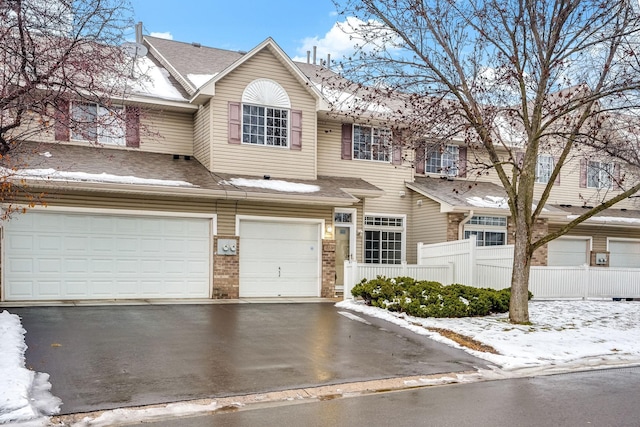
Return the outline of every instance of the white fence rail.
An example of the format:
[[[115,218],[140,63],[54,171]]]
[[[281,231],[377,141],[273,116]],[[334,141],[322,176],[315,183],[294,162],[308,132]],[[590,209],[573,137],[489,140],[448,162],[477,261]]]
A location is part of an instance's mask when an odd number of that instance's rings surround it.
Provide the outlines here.
[[[344,298],[351,298],[351,288],[364,279],[373,279],[379,276],[393,277],[406,276],[421,280],[432,280],[446,284],[459,283],[472,286],[499,289],[509,287],[511,282],[513,255],[513,246],[489,247],[477,247],[473,235],[471,239],[430,245],[418,244],[418,265],[361,264],[353,262],[345,263],[345,273]],[[531,267],[529,288],[536,299],[571,298],[640,298],[640,268],[620,268],[590,267],[585,265],[578,267]]]

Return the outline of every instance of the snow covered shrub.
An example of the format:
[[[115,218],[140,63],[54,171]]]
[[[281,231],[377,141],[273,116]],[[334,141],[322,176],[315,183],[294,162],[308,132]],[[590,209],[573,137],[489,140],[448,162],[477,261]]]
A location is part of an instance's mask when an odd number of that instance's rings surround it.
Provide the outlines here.
[[[371,281],[363,280],[351,290],[354,297],[362,297],[366,304],[398,312],[403,312],[416,317],[459,317],[484,316],[493,313],[500,313],[507,312],[509,308],[510,289],[497,290],[486,288],[478,288],[457,284],[445,286],[438,282],[430,281],[416,281],[412,278],[402,277],[390,279],[383,276],[379,276]],[[534,296],[529,292],[529,298]]]

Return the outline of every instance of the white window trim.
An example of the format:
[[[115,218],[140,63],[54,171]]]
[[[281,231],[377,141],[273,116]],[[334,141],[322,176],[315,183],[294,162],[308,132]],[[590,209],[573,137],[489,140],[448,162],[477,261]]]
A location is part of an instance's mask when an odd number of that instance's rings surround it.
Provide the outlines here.
[[[550,160],[550,164],[548,165],[552,168],[549,170],[549,176],[544,178],[550,178],[551,173],[552,173],[555,166],[555,159],[552,155],[548,154],[540,154],[537,156],[536,163],[536,174],[535,183],[547,184],[550,180],[548,179],[544,181],[540,179],[541,175],[539,174],[539,170],[541,166],[540,160],[543,159],[548,159]]]
[[[96,106],[96,119],[95,123],[96,131],[96,139],[86,139],[72,129],[70,129],[69,141],[88,143],[95,143],[107,145],[122,146],[126,146],[126,120],[115,117],[112,119],[114,123],[108,124],[101,123],[100,117],[106,114],[111,114],[111,110],[119,110],[121,115],[125,115],[125,107],[121,105],[114,105],[110,109],[97,103],[91,102],[70,102],[70,112],[73,122],[74,112],[74,107],[78,105]],[[109,127],[115,127],[117,124],[123,134],[117,138],[104,136],[109,132]]]
[[[370,129],[371,137],[371,144],[373,144],[373,130],[377,129],[389,132],[390,138],[392,140],[393,136],[390,129],[382,127],[376,126],[357,124],[352,124],[352,142],[351,146],[352,154],[352,160],[357,160],[367,162],[372,162],[383,163],[387,164],[392,162],[393,156],[392,147],[390,143],[387,149],[386,154],[387,160],[379,160],[371,158],[367,159],[357,157],[355,151],[356,143],[355,138],[356,134],[355,129],[357,127]],[[371,155],[373,158],[373,150],[371,150]]]
[[[272,147],[272,148],[289,150],[291,143],[291,109],[268,105],[263,105],[243,102],[241,105],[241,129],[241,134],[240,138],[241,144],[249,146]],[[264,143],[260,144],[260,143],[245,142],[244,139],[245,132],[244,131],[244,105],[264,108],[265,113],[264,116],[264,123],[263,127],[264,131],[263,138],[264,136]],[[279,145],[267,144],[267,117],[266,113],[268,108],[276,109],[282,111],[287,111],[286,145]]]
[[[453,144],[446,144],[443,152],[437,151],[427,151],[424,161],[424,170],[426,175],[449,176],[457,176],[460,172],[460,146]],[[450,148],[455,148],[455,158],[453,161],[456,169],[450,169],[446,170],[447,166],[443,166],[443,162],[444,156]],[[428,170],[429,168],[429,163],[432,154],[436,153],[440,154],[440,162],[438,166],[439,171],[433,172]]]
[[[606,248],[607,252],[610,252],[610,242],[613,241],[620,241],[634,243],[640,243],[640,239],[636,238],[632,238],[614,237],[607,237],[606,240]]]
[[[368,216],[377,217],[401,218],[403,225],[401,231],[401,263],[406,263],[407,223],[407,214],[402,214],[364,213],[362,221],[364,230],[398,231],[400,227],[392,226],[384,226],[366,225],[365,220]],[[362,262],[365,262],[365,234],[363,231],[362,236],[362,245],[363,251],[362,258]]]
[[[506,217],[497,215],[473,215],[479,217],[493,217],[498,218],[505,219],[505,225],[503,226],[490,225],[476,224],[472,224],[469,222],[464,223],[462,238],[466,238],[465,236],[467,231],[472,232],[472,231],[485,233],[487,232],[500,233],[504,235],[504,245],[489,245],[492,246],[504,246],[508,244],[507,240],[508,220]],[[476,236],[476,245],[478,241]],[[487,245],[483,245],[482,247],[487,247]]]
[[[594,189],[609,189],[613,188],[613,183],[614,179],[613,175],[615,170],[615,164],[612,162],[604,162],[600,161],[588,160],[586,167],[586,187]],[[590,173],[589,173],[592,164],[598,164],[598,185],[596,186],[590,185],[589,180]],[[602,174],[607,175],[608,185],[602,185]],[[608,166],[612,170],[609,172],[605,172],[603,166],[604,165]]]
[[[349,256],[352,261],[357,259],[356,248],[356,234],[357,214],[357,210],[352,208],[334,208],[334,219],[336,213],[347,213],[351,214],[352,223],[333,223],[334,237],[335,240],[335,233],[336,227],[344,227],[350,229],[350,240],[349,238],[350,251]]]

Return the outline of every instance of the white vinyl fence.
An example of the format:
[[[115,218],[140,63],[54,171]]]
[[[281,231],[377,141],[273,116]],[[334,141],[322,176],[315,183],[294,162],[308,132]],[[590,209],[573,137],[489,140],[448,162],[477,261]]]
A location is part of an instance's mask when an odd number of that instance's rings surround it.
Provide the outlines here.
[[[373,279],[379,276],[393,277],[406,276],[419,280],[432,280],[447,284],[458,283],[478,287],[502,289],[510,286],[511,280],[513,256],[513,245],[494,247],[476,247],[474,235],[470,239],[427,245],[418,243],[418,265],[364,264],[353,262],[345,264],[345,273],[344,298],[351,298],[351,288],[363,279]],[[585,265],[577,267],[531,267],[529,288],[536,299],[571,298],[640,298],[640,269],[631,268],[592,267]]]

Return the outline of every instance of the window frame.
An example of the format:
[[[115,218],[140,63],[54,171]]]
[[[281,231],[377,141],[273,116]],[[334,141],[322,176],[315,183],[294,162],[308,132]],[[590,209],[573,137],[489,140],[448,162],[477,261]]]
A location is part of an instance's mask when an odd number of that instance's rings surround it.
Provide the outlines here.
[[[450,176],[458,176],[460,171],[460,148],[458,145],[450,144],[445,144],[444,150],[440,150],[438,146],[433,147],[433,149],[429,150],[425,159],[425,167],[424,165],[425,174],[434,174]],[[437,164],[432,161],[436,158]]]
[[[240,143],[247,145],[272,147],[286,149],[291,149],[291,124],[292,112],[290,108],[286,108],[264,105],[243,102],[241,105],[241,115],[240,130],[241,128]],[[262,130],[262,135],[256,134],[257,137],[262,136],[264,142],[254,142],[245,140],[246,135],[250,137],[254,134],[245,132],[245,126],[259,126]],[[262,118],[262,124],[245,123],[245,119],[252,116]],[[245,107],[258,109],[262,109],[262,115],[252,115],[251,112],[245,114]],[[281,113],[286,112],[286,118],[278,117],[269,117],[269,110],[278,111]],[[286,120],[286,126],[270,126],[269,121],[270,120]],[[269,135],[269,128],[274,129],[285,130],[285,135]],[[268,143],[269,137],[275,138],[284,139],[284,144],[280,144]]]
[[[352,159],[385,163],[392,163],[392,146],[393,135],[390,128],[379,127],[357,124],[353,124],[352,129]],[[356,141],[358,134],[365,138],[363,141]],[[362,129],[369,129],[369,133],[362,132]],[[364,150],[359,149],[360,144],[365,146]],[[362,153],[368,153],[368,157],[364,157]],[[368,150],[365,149],[368,145]]]
[[[476,235],[476,246],[482,247],[489,246],[502,246],[507,245],[507,228],[508,224],[507,217],[488,215],[475,215],[465,223],[463,233],[463,238],[468,239],[472,235]],[[493,235],[502,235],[502,243],[494,244],[486,244],[488,240],[486,236],[490,234]]]
[[[70,129],[69,136],[69,141],[80,142],[85,142],[118,146],[127,146],[127,122],[125,118],[126,111],[124,106],[119,105],[115,105],[108,108],[97,103],[83,102],[71,102],[69,107],[70,109],[70,114],[73,125]],[[90,115],[86,115],[88,109],[83,110],[83,116],[78,116],[77,111],[81,111],[87,107],[95,108],[95,113],[91,116],[93,125],[92,129],[82,129],[79,131],[75,130],[76,123],[86,123],[87,127],[92,123],[87,120]],[[107,116],[111,116],[106,122],[101,119]],[[118,115],[113,113],[118,110]]]
[[[596,189],[609,189],[613,188],[614,175],[615,171],[615,164],[612,162],[605,162],[588,160],[586,167],[586,187]],[[593,186],[593,178],[597,179],[597,184]],[[594,169],[597,175],[593,173]]]
[[[553,156],[548,154],[538,154],[536,162],[536,176],[535,183],[547,184],[550,180],[551,175],[555,166],[555,160]],[[546,167],[548,169],[546,174],[541,174],[541,169]],[[541,162],[542,158],[543,159],[548,162],[546,165]]]
[[[363,262],[370,264],[387,264],[396,265],[404,263],[406,258],[406,215],[400,215],[368,213],[364,215],[363,224],[364,228],[363,239]],[[374,234],[378,234],[376,239],[368,239]],[[372,243],[371,247],[367,247],[370,240]],[[389,245],[396,245],[396,247],[389,247]],[[373,247],[375,243],[377,243],[377,247]],[[399,241],[397,238],[399,234]]]

